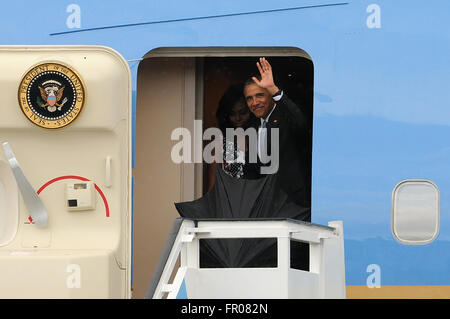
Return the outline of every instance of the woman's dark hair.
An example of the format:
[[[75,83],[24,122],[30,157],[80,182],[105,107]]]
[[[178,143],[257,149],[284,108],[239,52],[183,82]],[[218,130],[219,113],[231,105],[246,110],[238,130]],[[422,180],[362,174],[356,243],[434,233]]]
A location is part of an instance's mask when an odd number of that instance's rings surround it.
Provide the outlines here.
[[[220,130],[225,134],[226,128],[233,128],[234,126],[230,121],[230,115],[233,107],[236,103],[241,102],[247,107],[243,92],[244,85],[240,83],[238,84],[234,84],[229,87],[225,92],[221,98],[219,102],[219,106],[216,113],[216,116]],[[249,110],[250,116],[249,123],[254,116]]]

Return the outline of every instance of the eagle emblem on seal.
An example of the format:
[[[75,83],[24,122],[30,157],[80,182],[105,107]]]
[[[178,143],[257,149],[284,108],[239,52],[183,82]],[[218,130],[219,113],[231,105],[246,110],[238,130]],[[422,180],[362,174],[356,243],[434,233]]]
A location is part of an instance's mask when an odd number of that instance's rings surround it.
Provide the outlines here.
[[[72,123],[80,114],[84,106],[86,98],[86,89],[83,81],[79,74],[71,67],[62,63],[52,62],[44,62],[31,67],[22,78],[18,90],[18,100],[20,108],[28,120],[40,127],[48,129],[56,129],[64,127]]]
[[[46,108],[50,112],[55,112],[56,110],[61,111],[62,108],[67,101],[67,98],[64,98],[61,103],[60,102],[63,96],[65,86],[62,86],[58,81],[52,80],[48,80],[43,83],[39,88],[41,97],[44,102],[40,101],[37,103],[42,107]]]

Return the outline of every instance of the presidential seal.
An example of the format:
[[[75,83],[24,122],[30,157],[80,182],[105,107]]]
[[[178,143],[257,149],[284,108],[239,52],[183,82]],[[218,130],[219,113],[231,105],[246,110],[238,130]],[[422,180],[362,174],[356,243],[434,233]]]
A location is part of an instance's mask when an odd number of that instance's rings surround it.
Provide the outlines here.
[[[74,70],[69,67],[59,63],[43,63],[34,67],[26,73],[21,82],[19,88],[19,103],[22,110],[25,115],[30,121],[39,126],[44,128],[53,129],[60,128],[68,125],[76,119],[84,106],[86,94],[85,87],[81,78]]]

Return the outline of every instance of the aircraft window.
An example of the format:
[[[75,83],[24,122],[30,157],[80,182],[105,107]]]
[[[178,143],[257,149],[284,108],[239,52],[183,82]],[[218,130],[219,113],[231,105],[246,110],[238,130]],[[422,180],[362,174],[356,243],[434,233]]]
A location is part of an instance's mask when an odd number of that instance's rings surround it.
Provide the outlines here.
[[[394,236],[400,243],[407,244],[426,244],[430,243],[437,237],[439,232],[440,208],[440,197],[438,188],[433,182],[425,180],[405,180],[396,185],[393,192],[392,199],[392,213],[391,220],[392,232]]]

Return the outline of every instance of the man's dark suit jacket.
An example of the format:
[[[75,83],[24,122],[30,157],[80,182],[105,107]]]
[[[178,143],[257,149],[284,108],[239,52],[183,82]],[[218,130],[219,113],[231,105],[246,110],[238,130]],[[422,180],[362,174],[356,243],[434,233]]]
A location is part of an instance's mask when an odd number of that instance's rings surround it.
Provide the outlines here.
[[[309,132],[305,112],[292,101],[283,93],[282,98],[278,101],[266,125],[267,129],[267,140],[268,154],[271,155],[272,146],[271,143],[271,128],[279,128],[279,164],[278,173],[279,187],[297,204],[305,209],[305,221],[311,221],[310,200],[310,181],[306,181],[309,177],[308,148],[305,144],[308,140]],[[266,164],[260,164],[266,166],[271,163]]]

